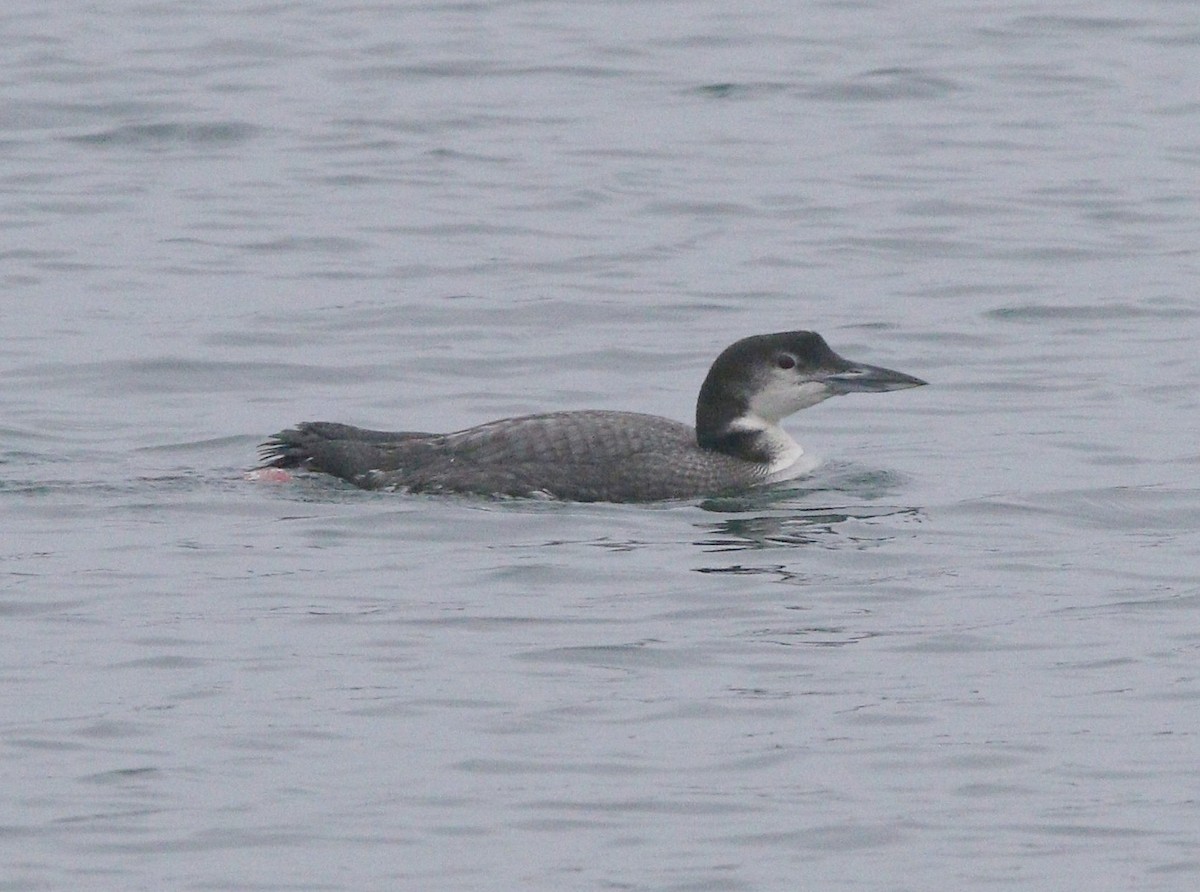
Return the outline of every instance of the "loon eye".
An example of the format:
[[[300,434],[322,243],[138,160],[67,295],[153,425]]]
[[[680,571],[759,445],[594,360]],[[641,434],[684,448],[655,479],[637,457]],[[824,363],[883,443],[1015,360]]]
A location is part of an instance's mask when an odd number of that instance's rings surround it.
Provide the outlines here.
[[[796,366],[797,362],[795,357],[789,354],[784,353],[778,355],[776,358],[776,363],[779,368],[784,370],[788,370],[792,369]]]

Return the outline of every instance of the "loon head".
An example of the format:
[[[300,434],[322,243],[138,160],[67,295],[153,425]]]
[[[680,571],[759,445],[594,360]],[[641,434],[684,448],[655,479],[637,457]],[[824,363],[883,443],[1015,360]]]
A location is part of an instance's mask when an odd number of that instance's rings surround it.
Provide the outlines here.
[[[792,459],[803,452],[777,425],[781,419],[833,396],[856,392],[882,392],[921,386],[928,382],[900,372],[847,360],[835,353],[818,333],[807,331],[793,331],[747,337],[726,348],[713,363],[702,386],[697,405],[696,426],[698,445],[776,467],[791,454]]]

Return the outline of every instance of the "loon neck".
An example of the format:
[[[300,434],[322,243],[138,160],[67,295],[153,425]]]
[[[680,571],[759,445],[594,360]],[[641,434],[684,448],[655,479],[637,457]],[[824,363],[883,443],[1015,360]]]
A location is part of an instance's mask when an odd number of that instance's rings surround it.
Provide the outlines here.
[[[762,467],[765,473],[774,475],[795,465],[803,455],[803,449],[779,426],[777,417],[766,417],[753,406],[751,397],[756,388],[743,375],[731,374],[721,367],[720,357],[702,384],[696,407],[696,433],[698,446]]]
[[[804,453],[799,444],[778,425],[752,415],[743,415],[728,422],[719,429],[702,431],[697,428],[697,441],[701,448],[712,450],[763,467],[766,474],[772,475],[793,467]]]

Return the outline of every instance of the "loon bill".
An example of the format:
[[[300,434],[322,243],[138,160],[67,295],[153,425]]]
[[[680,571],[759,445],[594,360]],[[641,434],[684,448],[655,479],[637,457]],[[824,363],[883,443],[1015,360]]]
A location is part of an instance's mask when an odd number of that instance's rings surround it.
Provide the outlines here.
[[[452,433],[369,430],[332,422],[306,422],[276,434],[261,446],[262,468],[300,468],[327,473],[364,489],[542,498],[572,501],[644,502],[724,495],[803,475],[814,467],[799,445],[779,425],[780,419],[838,394],[900,390],[927,384],[914,376],[841,358],[813,331],[793,331],[747,337],[726,348],[713,363],[698,394],[695,428],[663,417],[632,412],[596,410],[554,412],[502,419]]]

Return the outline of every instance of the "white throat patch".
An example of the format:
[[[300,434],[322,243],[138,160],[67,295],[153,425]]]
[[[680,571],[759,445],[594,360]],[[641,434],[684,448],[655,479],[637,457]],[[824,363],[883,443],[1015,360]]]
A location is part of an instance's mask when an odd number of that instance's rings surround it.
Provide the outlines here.
[[[794,413],[817,404],[834,395],[825,384],[817,381],[810,381],[799,384],[793,379],[779,374],[774,374],[768,378],[763,387],[752,395],[749,401],[749,412],[773,424]]]

